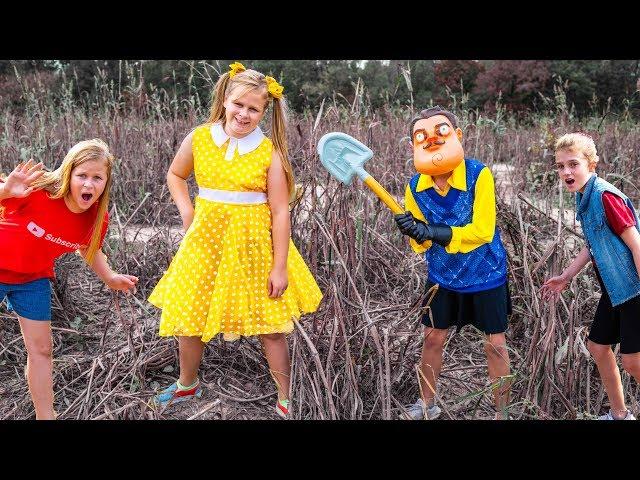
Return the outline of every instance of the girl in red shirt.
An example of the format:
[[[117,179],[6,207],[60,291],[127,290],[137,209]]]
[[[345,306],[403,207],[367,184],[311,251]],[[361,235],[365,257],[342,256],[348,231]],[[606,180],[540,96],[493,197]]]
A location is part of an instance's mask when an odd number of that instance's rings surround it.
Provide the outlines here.
[[[130,275],[117,274],[111,270],[101,249],[108,223],[108,207],[113,158],[105,142],[97,139],[80,142],[71,148],[59,168],[52,172],[42,171],[42,163],[36,164],[31,160],[16,167],[4,181],[0,181],[0,302],[6,298],[9,309],[16,311],[27,351],[27,366],[25,371],[37,419],[54,419],[56,415],[53,408],[52,355],[50,278],[54,277],[54,260],[65,253],[78,251],[101,280],[112,289],[123,291],[134,289],[138,279]]]

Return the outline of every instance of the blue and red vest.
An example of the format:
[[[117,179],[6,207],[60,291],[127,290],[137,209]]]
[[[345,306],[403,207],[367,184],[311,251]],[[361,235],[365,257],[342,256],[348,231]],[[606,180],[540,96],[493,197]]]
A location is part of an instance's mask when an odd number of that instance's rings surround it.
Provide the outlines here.
[[[604,285],[614,307],[640,295],[640,280],[631,251],[621,238],[612,231],[607,221],[602,198],[603,193],[607,191],[615,194],[622,198],[633,213],[636,221],[635,227],[640,233],[640,221],[632,203],[629,198],[612,184],[593,174],[586,184],[583,193],[576,192],[576,217],[580,221],[586,241]]]

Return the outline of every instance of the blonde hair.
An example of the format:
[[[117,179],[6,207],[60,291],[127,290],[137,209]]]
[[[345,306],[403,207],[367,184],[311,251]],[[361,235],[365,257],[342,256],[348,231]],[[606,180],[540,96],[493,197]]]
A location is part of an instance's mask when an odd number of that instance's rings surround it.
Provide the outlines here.
[[[40,179],[36,180],[32,185],[37,189],[43,189],[47,191],[52,199],[64,198],[70,191],[71,174],[75,168],[88,161],[101,160],[105,162],[107,173],[105,188],[98,201],[97,213],[92,232],[90,242],[84,255],[85,260],[91,265],[100,246],[105,215],[108,209],[112,169],[115,158],[110,152],[106,143],[98,138],[79,142],[71,148],[58,168],[51,172],[45,172]]]
[[[212,96],[212,102],[208,122],[213,123],[221,121],[224,127],[225,121],[225,108],[223,104],[226,99],[236,100],[248,92],[254,90],[262,90],[265,100],[265,110],[272,101],[272,110],[270,131],[273,146],[281,156],[283,168],[285,172],[288,190],[290,199],[294,196],[295,182],[291,163],[289,159],[286,133],[287,123],[287,105],[284,97],[277,98],[269,94],[265,75],[252,69],[248,69],[237,73],[231,78],[229,71],[221,75],[216,84]]]
[[[582,153],[587,160],[590,168],[595,168],[599,160],[595,143],[592,137],[583,133],[577,132],[563,135],[555,142],[555,151],[556,153],[561,150],[567,150]]]

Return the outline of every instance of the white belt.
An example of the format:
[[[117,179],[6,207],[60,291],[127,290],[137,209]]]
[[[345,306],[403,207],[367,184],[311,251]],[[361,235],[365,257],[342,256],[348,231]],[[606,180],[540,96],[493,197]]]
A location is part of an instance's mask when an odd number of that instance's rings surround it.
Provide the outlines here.
[[[262,204],[267,202],[267,195],[263,192],[244,192],[220,190],[199,187],[199,196],[204,199],[216,202],[238,204]]]

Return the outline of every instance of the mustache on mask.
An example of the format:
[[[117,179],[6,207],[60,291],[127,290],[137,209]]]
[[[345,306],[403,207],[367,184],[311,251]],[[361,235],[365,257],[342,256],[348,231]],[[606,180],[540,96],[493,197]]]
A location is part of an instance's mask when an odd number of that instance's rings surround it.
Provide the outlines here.
[[[437,140],[433,142],[427,142],[426,145],[423,146],[423,149],[426,149],[433,145],[444,145],[446,141],[442,140]]]

